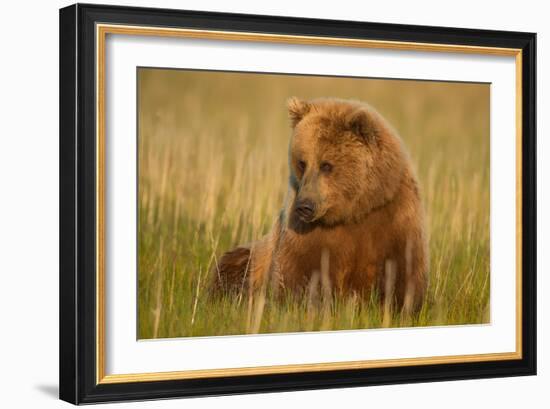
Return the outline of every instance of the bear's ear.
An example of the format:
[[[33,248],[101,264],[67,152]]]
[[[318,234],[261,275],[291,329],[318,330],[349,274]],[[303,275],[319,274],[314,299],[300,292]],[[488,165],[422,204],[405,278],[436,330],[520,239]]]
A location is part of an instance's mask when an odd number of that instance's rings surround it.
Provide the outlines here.
[[[363,139],[364,141],[368,142],[372,141],[375,136],[376,132],[375,128],[374,123],[371,119],[369,114],[366,110],[362,109],[358,109],[353,112],[347,116],[346,121],[347,128],[352,132]]]
[[[300,99],[296,97],[291,97],[287,102],[287,106],[289,114],[289,117],[291,121],[292,127],[295,127],[311,109],[311,104],[308,102]]]

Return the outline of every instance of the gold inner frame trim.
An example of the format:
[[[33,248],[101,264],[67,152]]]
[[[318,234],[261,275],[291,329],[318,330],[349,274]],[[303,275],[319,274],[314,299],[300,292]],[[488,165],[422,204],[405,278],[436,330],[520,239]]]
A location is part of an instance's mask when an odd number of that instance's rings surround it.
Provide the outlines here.
[[[106,24],[96,24],[96,150],[96,191],[97,195],[96,256],[96,384],[106,384],[236,376],[358,369],[489,361],[514,360],[522,358],[522,163],[522,49],[444,44],[373,40],[311,36],[302,36],[244,32],[223,31]],[[105,374],[105,269],[104,261],[105,241],[105,45],[107,34],[172,37],[232,41],[262,42],[273,43],[349,47],[409,51],[460,53],[505,56],[514,56],[516,68],[516,350],[512,352],[374,360],[249,367],[124,374]]]

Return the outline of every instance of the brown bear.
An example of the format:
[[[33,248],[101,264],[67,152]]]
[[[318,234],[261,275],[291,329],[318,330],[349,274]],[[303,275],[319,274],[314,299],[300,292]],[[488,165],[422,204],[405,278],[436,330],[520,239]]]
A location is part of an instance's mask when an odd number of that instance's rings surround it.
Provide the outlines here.
[[[411,162],[398,135],[380,114],[369,106],[361,102],[327,98],[306,101],[293,97],[287,103],[293,132],[290,140],[289,155],[290,176],[287,196],[282,210],[271,232],[261,240],[225,253],[212,269],[216,288],[226,291],[246,289],[251,292],[268,287],[296,292],[305,291],[314,275],[324,272],[332,293],[343,295],[355,293],[365,298],[375,287],[382,301],[390,298],[393,304],[408,311],[416,309],[422,304],[427,284],[427,248],[424,215],[417,181]]]

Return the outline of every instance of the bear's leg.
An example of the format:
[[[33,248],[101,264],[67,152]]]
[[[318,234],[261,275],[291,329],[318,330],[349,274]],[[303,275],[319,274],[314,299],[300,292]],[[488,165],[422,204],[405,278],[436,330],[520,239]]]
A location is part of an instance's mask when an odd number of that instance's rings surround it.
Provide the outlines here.
[[[213,272],[213,290],[217,293],[227,293],[240,292],[246,288],[248,276],[250,270],[251,258],[251,253],[250,248],[241,246],[225,253],[218,262],[214,265]]]
[[[272,268],[272,264],[273,256],[279,233],[280,224],[276,223],[270,234],[258,241],[248,245],[240,246],[230,251],[225,253],[212,269],[212,283],[211,287],[214,293],[236,293],[240,296],[247,293],[251,295],[266,288]]]
[[[259,241],[245,246],[240,246],[230,251],[226,252],[214,266],[212,270],[213,282],[212,286],[214,293],[233,293],[242,294],[256,292],[267,284],[273,251],[273,240],[271,234]]]

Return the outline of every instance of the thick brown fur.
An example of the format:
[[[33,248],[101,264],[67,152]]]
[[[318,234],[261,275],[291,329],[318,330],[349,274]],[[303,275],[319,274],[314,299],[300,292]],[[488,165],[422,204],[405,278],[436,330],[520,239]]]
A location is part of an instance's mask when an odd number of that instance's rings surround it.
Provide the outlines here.
[[[427,284],[427,249],[424,216],[416,176],[401,140],[387,122],[371,107],[361,102],[333,99],[320,99],[308,101],[292,98],[287,102],[292,129],[289,151],[290,177],[288,191],[282,211],[271,232],[262,240],[226,253],[213,269],[216,286],[224,290],[245,289],[251,292],[271,286],[298,292],[306,289],[313,274],[324,270],[333,292],[343,295],[354,293],[366,297],[375,287],[383,300],[389,296],[401,309],[418,309],[423,300]],[[305,202],[311,208],[309,213],[299,212]],[[327,261],[323,267],[321,260],[324,256]]]

